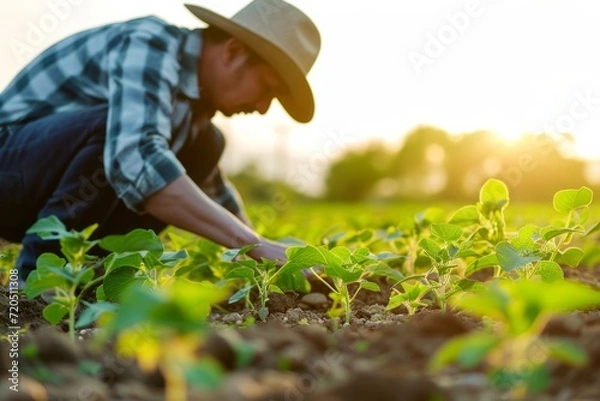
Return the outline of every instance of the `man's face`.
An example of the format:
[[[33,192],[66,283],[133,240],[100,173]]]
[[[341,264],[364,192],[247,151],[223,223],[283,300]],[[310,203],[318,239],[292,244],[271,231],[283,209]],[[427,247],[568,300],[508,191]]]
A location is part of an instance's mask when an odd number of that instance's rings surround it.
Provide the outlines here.
[[[231,116],[237,113],[252,113],[256,111],[263,114],[269,109],[271,101],[286,90],[277,73],[272,67],[264,62],[253,59],[244,45],[234,39],[224,45],[222,57],[219,58],[220,65],[216,75],[217,83],[213,88],[212,101],[215,108],[227,116]]]

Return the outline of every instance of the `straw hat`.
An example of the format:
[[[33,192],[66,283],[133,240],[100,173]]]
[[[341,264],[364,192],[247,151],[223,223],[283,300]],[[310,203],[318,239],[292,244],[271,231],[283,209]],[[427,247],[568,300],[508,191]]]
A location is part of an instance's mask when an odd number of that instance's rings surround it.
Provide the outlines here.
[[[312,119],[314,112],[314,98],[306,76],[313,64],[320,50],[320,35],[314,23],[302,12],[293,6],[281,0],[254,0],[249,4],[229,19],[205,8],[188,4],[184,4],[194,15],[208,24],[224,31],[243,42],[253,51],[273,67],[281,77],[289,89],[287,94],[278,97],[279,101],[292,118],[300,122],[307,122]]]

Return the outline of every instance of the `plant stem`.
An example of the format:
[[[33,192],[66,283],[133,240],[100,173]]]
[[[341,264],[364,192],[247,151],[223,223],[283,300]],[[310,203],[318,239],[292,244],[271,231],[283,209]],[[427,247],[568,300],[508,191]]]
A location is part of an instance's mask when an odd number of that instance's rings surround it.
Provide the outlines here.
[[[261,302],[261,307],[266,308],[266,303],[268,300],[268,290],[269,284],[268,275],[265,273],[262,278],[262,286],[259,286],[259,290]]]
[[[340,292],[336,290],[325,280],[317,273],[316,273],[312,267],[310,269],[314,276],[326,285],[332,292],[336,293],[340,293]]]
[[[345,310],[345,323],[350,323],[351,313],[351,302],[347,285],[343,284],[340,289],[340,293],[342,296],[343,301]]]
[[[413,275],[415,271],[415,262],[417,257],[418,247],[418,243],[417,239],[411,236],[409,240],[407,263],[406,264],[406,270],[408,275]]]
[[[76,286],[73,286],[70,291],[69,298],[71,303],[69,306],[69,318],[68,322],[69,330],[69,336],[71,341],[75,342],[75,312],[78,305],[78,297],[75,296],[75,290]]]
[[[550,261],[555,261],[555,259],[560,249],[563,245],[565,240],[569,234],[570,233],[566,233],[562,235],[561,234],[559,241],[550,258]],[[569,211],[565,228],[570,228],[573,211],[571,211],[573,210]]]
[[[165,379],[165,401],[183,401],[187,399],[186,389],[186,385],[185,380],[182,379],[182,376],[179,371],[175,366],[169,366],[168,368],[163,370],[163,372]]]

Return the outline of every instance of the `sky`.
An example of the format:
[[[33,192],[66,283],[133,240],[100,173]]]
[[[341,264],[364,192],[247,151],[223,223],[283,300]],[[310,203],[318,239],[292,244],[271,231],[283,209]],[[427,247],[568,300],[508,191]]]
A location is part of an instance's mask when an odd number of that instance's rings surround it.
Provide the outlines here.
[[[570,152],[600,163],[600,55],[597,41],[600,36],[600,3],[593,0],[368,0],[289,0],[308,15],[321,30],[322,50],[309,76],[316,100],[316,117],[308,124],[295,123],[275,101],[267,114],[226,118],[218,114],[213,121],[227,134],[228,146],[224,159],[225,168],[232,172],[240,169],[250,160],[256,160],[261,171],[271,178],[282,178],[308,192],[318,191],[327,166],[346,150],[373,140],[383,141],[390,146],[399,146],[405,134],[421,124],[433,125],[455,134],[480,130],[497,132],[508,140],[524,132],[571,132],[575,140]],[[0,10],[0,89],[5,87],[20,69],[47,46],[79,30],[152,13],[178,25],[192,28],[203,25],[176,0],[1,0]],[[247,4],[249,0],[188,0],[229,17]]]

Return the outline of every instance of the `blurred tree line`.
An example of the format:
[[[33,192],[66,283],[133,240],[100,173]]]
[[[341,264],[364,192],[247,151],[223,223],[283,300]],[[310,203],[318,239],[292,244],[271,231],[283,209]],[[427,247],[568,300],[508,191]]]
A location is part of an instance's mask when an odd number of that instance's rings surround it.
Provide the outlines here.
[[[589,173],[589,167],[586,161],[564,156],[563,147],[569,143],[569,137],[546,134],[526,134],[514,141],[506,141],[491,132],[482,131],[453,136],[438,128],[421,126],[409,133],[401,147],[396,150],[382,144],[372,144],[359,150],[350,150],[332,163],[325,181],[326,187],[325,199],[340,201],[355,201],[371,199],[424,200],[441,199],[445,200],[470,201],[477,197],[480,186],[489,178],[499,178],[508,185],[512,199],[527,201],[548,201],[559,189],[576,188],[585,185],[600,193],[597,176],[594,181]]]
[[[600,195],[600,181],[597,176],[594,181],[589,173],[590,166],[582,160],[565,156],[564,148],[568,147],[571,139],[568,135],[526,134],[513,141],[506,141],[494,133],[483,131],[453,135],[435,127],[421,126],[410,132],[399,148],[374,142],[359,149],[349,150],[332,162],[326,175],[324,199],[334,201],[393,200],[429,201],[434,200],[465,201],[469,202],[477,198],[480,187],[489,178],[499,178],[508,185],[513,200],[548,202],[556,191],[568,188],[578,188],[585,184]],[[272,203],[274,199],[285,199],[291,201],[310,199],[284,182],[267,180],[258,171],[257,166],[251,164],[230,177],[244,199]]]

